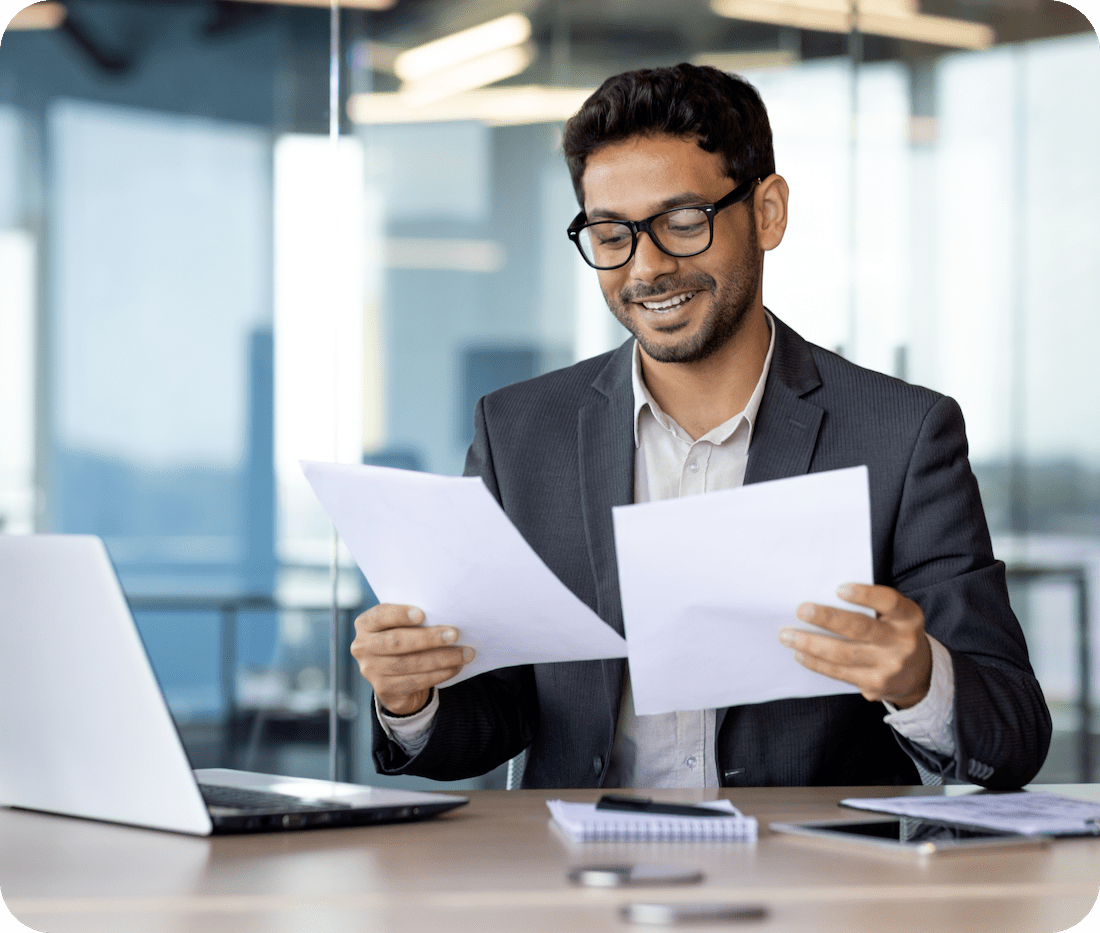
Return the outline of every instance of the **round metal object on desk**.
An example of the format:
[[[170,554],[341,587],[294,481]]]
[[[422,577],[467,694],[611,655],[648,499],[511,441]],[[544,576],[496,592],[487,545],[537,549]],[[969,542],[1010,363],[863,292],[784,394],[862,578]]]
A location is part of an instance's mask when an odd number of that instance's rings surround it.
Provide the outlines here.
[[[620,911],[620,918],[631,923],[653,925],[666,925],[748,921],[764,919],[768,913],[764,906],[752,904],[708,903],[632,903],[623,906]]]
[[[646,864],[623,864],[619,865],[579,866],[570,870],[568,877],[570,881],[583,886],[609,888],[613,887],[693,884],[701,882],[704,877],[703,871],[676,865]]]

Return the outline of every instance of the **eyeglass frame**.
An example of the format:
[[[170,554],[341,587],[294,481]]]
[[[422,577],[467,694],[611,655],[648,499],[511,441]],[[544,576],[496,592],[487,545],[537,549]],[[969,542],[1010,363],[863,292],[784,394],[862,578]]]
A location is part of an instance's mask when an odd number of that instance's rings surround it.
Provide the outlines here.
[[[662,253],[677,258],[687,258],[701,254],[713,245],[713,225],[715,215],[725,208],[746,200],[763,178],[750,178],[736,187],[726,195],[714,203],[698,205],[686,204],[667,209],[642,220],[635,221],[610,218],[589,222],[584,210],[579,212],[567,229],[568,238],[573,241],[582,257],[589,266],[601,272],[620,268],[628,264],[635,254],[640,233],[648,233],[652,242]],[[707,216],[709,235],[707,246],[691,253],[676,253],[666,248],[653,233],[651,224],[663,215],[689,209],[702,211]],[[629,227],[632,236],[631,247],[628,255],[622,262],[612,266],[598,266],[587,257],[579,240],[580,234],[586,227],[606,223],[614,223]]]

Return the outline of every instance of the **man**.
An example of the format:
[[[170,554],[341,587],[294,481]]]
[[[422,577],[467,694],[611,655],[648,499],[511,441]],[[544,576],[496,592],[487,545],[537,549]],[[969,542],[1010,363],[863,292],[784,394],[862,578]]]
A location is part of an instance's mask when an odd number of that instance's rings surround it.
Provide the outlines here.
[[[958,406],[945,396],[861,369],[805,341],[764,308],[761,284],[764,253],[781,243],[787,220],[788,184],[775,172],[770,128],[762,101],[748,83],[713,69],[684,65],[611,77],[566,125],[563,145],[582,211],[568,232],[598,276],[609,307],[634,338],[613,352],[488,395],[478,403],[466,473],[481,476],[526,539],[552,570],[609,624],[623,632],[610,509],[615,505],[699,493],[787,476],[866,464],[870,474],[874,579],[840,586],[841,599],[874,610],[876,616],[792,601],[792,614],[821,628],[820,634],[787,628],[779,635],[798,663],[858,688],[859,692],[654,716],[635,716],[623,660],[528,666],[493,672],[438,691],[473,655],[454,629],[433,626],[416,607],[380,605],[360,616],[352,652],[375,692],[375,764],[381,772],[454,779],[483,773],[528,748],[523,786],[699,786],[917,783],[949,776],[994,787],[1017,787],[1035,777],[1049,746],[1050,718],[1005,592],[1004,567],[993,558]]]

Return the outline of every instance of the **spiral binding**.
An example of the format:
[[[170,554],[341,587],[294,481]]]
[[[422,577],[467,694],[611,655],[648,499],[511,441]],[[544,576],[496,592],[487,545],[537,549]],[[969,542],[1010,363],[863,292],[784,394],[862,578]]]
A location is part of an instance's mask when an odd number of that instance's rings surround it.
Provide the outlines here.
[[[610,817],[605,811],[581,810],[578,805],[571,805],[559,800],[549,800],[547,804],[555,821],[567,835],[578,841],[750,841],[757,838],[757,822],[756,818],[734,813],[724,818],[657,817],[652,815],[616,814]]]

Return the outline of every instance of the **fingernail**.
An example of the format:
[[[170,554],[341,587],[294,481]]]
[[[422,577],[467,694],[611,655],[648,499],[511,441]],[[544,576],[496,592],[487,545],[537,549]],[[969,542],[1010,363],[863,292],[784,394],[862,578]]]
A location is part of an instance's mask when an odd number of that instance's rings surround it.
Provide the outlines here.
[[[454,629],[445,629],[441,634],[442,642],[449,644],[454,642],[458,636],[458,632]]]
[[[409,621],[417,624],[423,621],[424,617],[422,610],[415,608],[410,608],[408,611],[408,615]]]
[[[476,654],[475,650],[470,647],[463,647],[463,657],[464,663],[470,663],[474,658]]]
[[[841,598],[847,600],[851,598],[854,594],[854,587],[850,584],[843,584],[837,588],[837,595]]]
[[[794,645],[796,640],[793,632],[788,629],[780,630],[779,637],[779,641],[786,646],[790,647]]]
[[[807,603],[803,603],[797,608],[796,613],[797,617],[804,621],[810,621],[813,619],[815,612],[815,608],[813,604]]]

